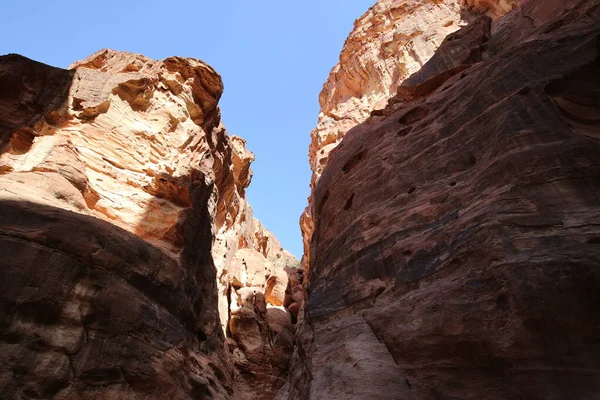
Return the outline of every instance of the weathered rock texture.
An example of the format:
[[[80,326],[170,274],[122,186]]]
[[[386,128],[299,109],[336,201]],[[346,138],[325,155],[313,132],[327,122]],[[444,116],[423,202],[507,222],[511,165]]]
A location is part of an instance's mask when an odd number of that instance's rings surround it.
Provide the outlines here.
[[[338,145],[349,130],[367,119],[373,110],[383,108],[402,82],[417,71],[429,60],[445,38],[467,24],[472,15],[464,10],[472,10],[494,17],[503,15],[518,5],[516,0],[485,1],[469,0],[380,0],[355,22],[354,29],[344,44],[339,63],[332,70],[319,97],[321,109],[317,126],[311,133],[311,144],[309,150],[310,165],[313,173],[311,183],[312,190],[328,162],[330,152]],[[310,259],[310,239],[313,227],[311,215],[312,193],[308,205],[300,221],[304,243],[304,264],[308,266]]]
[[[321,98],[324,109],[319,128],[313,133],[312,162],[318,176],[311,206],[314,228],[310,248],[307,315],[300,333],[291,376],[279,399],[596,399],[600,390],[600,183],[600,1],[590,0],[553,2],[530,0],[498,21],[466,13],[494,3],[488,2],[463,9],[465,25],[447,37],[418,73],[398,87],[385,89],[394,98],[345,135],[322,169],[317,152],[340,141],[340,133],[369,114],[360,101],[349,103],[338,99],[383,98],[380,82],[396,83],[403,78],[385,80],[381,77],[403,76],[407,64],[396,49],[389,57],[360,58],[361,49],[380,48],[381,41],[363,34],[381,29],[361,27],[368,21],[378,21],[378,26],[412,26],[417,11],[398,17],[389,10],[403,10],[414,2],[381,1],[359,21]],[[430,14],[430,26],[443,26],[447,16]],[[421,5],[445,10],[449,2]],[[406,44],[404,37],[390,38],[390,45]],[[355,69],[354,80],[348,78],[348,60]],[[459,10],[447,8],[452,16]],[[332,117],[335,106],[341,112]]]
[[[249,249],[242,249],[237,251],[229,269],[230,293],[234,294],[230,308],[230,317],[227,343],[235,366],[235,380],[239,392],[248,394],[249,399],[273,399],[278,389],[282,387],[286,380],[290,361],[294,348],[294,326],[298,318],[298,308],[303,305],[304,293],[302,283],[301,269],[277,269],[259,253]]]
[[[173,57],[158,62],[135,54],[103,50],[63,71],[14,55],[0,57],[0,250],[4,256],[0,262],[0,392],[7,398],[232,398],[257,398],[252,391],[235,389],[242,384],[224,346],[224,335],[231,316],[230,304],[242,295],[237,289],[247,286],[266,296],[267,303],[292,320],[284,305],[289,282],[284,267],[296,261],[255,218],[244,196],[251,179],[250,164],[254,158],[241,138],[227,136],[217,104],[223,89],[221,78],[212,68],[198,60]],[[262,371],[275,391],[285,375],[290,342],[280,339],[282,349],[277,348],[277,367]],[[264,323],[264,348],[291,326],[278,321]],[[241,251],[253,254],[256,275],[236,275]],[[260,359],[258,367],[271,366],[271,359]]]
[[[311,181],[311,194],[308,206],[301,218],[304,246],[304,264],[308,266],[310,259],[310,239],[313,229],[311,217],[312,189],[322,173],[331,152],[340,142],[348,130],[367,119],[371,111],[377,107],[382,107],[392,95],[395,89],[402,81],[415,72],[430,58],[441,42],[448,34],[458,29],[461,22],[460,7],[457,1],[438,2],[385,0],[378,2],[356,21],[354,29],[346,41],[338,63],[332,70],[319,97],[321,109],[317,126],[311,133],[311,144],[309,150],[310,167],[313,173]]]

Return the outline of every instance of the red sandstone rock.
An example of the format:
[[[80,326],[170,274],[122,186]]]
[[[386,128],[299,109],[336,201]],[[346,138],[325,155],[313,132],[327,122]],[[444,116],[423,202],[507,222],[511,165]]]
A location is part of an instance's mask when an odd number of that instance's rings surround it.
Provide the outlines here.
[[[394,99],[344,136],[340,144],[332,151],[315,188],[312,206],[314,233],[311,240],[307,316],[299,331],[290,379],[277,398],[296,399],[560,399],[595,399],[600,392],[597,294],[600,289],[600,186],[599,109],[600,99],[600,3],[596,0],[553,2],[530,0],[501,20],[488,23],[474,16],[468,26],[450,35],[417,75],[401,84]],[[381,24],[394,17],[381,12]]]
[[[311,144],[309,150],[310,166],[312,171],[311,190],[315,186],[328,162],[331,151],[338,145],[349,130],[366,120],[372,111],[384,108],[388,100],[395,95],[397,87],[426,64],[446,37],[468,24],[473,15],[468,10],[496,19],[517,6],[518,0],[441,0],[437,1],[415,0],[380,0],[355,22],[354,28],[344,44],[339,63],[332,69],[319,97],[321,109],[317,126],[311,133]],[[301,216],[300,221],[304,244],[303,265],[308,266],[310,261],[310,241],[313,230],[313,223],[311,219],[312,190],[308,206]]]
[[[233,308],[229,325],[229,331],[234,341],[229,344],[235,369],[234,378],[238,392],[245,398],[260,399],[273,399],[277,390],[284,384],[286,378],[293,349],[292,317],[288,311],[282,307],[271,307],[266,304],[264,295],[258,289],[246,287],[236,291],[240,297],[239,307]]]
[[[219,75],[203,61],[173,57],[158,62],[136,54],[103,50],[63,71],[14,55],[0,57],[0,249],[4,255],[0,271],[0,392],[7,398],[254,398],[254,393],[239,389],[235,368],[222,344],[232,311],[229,306],[237,294],[229,292],[233,256],[242,250],[258,255],[260,271],[254,271],[250,280],[238,276],[240,286],[255,286],[252,299],[267,297],[272,304],[283,305],[288,280],[283,269],[296,261],[254,217],[244,195],[252,175],[250,165],[254,158],[240,138],[227,136],[217,104],[223,88]],[[272,373],[274,382],[282,382],[287,364],[279,353],[275,362],[282,368]],[[261,322],[267,327],[258,346],[263,348],[271,339],[263,303]],[[260,358],[251,367],[271,368],[270,358]],[[278,386],[272,385],[262,394],[272,397]],[[245,333],[237,329],[238,339]]]
[[[312,246],[308,279],[302,270],[285,269],[294,259],[254,217],[245,199],[253,156],[240,138],[226,135],[217,105],[222,88],[218,74],[199,60],[172,58],[159,62],[133,54],[101,51],[64,72],[14,55],[0,58],[0,251],[11,256],[0,259],[0,389],[6,398],[273,398],[291,366],[290,377],[278,397],[293,399],[524,399],[594,399],[599,391],[598,313],[600,212],[598,128],[600,37],[598,0],[526,2],[502,19],[517,4],[513,1],[460,1],[427,2],[381,1],[360,20],[325,90],[326,102],[311,148],[311,165],[316,161],[314,201],[302,220],[307,245]]]

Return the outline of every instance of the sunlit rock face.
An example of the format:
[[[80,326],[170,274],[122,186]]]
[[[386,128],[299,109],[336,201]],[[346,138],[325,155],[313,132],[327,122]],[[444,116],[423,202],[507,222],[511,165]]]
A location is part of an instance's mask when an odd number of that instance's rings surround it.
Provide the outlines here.
[[[501,17],[518,7],[521,1],[517,0],[461,0],[460,4],[462,8],[481,15],[486,15],[494,19]]]
[[[179,398],[223,398],[253,396],[237,392],[236,369],[223,345],[236,294],[231,288],[239,249],[255,252],[269,268],[264,271],[264,285],[248,285],[261,291],[268,303],[288,314],[284,306],[288,280],[284,268],[298,263],[255,218],[244,194],[251,180],[254,155],[245,148],[245,140],[226,134],[217,104],[224,88],[220,77],[211,67],[197,59],[173,57],[158,62],[136,54],[103,50],[63,71],[14,55],[0,57],[0,245],[5,256],[2,260],[1,327],[0,390],[10,398],[128,398],[153,396]],[[270,340],[277,336],[265,326]]]
[[[424,63],[386,89],[388,98],[354,123],[358,108],[349,107],[331,119],[327,111],[363,99],[376,98],[382,78],[371,73],[348,75],[347,60],[355,60],[354,69],[363,72],[389,58],[390,66],[375,70],[385,74],[411,64],[397,58],[401,51],[360,64],[361,49],[369,49],[375,39],[363,35],[362,42],[353,43],[366,20],[380,20],[380,26],[410,26],[416,11],[399,18],[380,2],[359,19],[321,98],[325,110],[320,117],[334,130],[328,142],[319,127],[313,134],[312,161],[316,176],[311,207],[312,219],[302,225],[313,228],[307,284],[306,318],[298,334],[290,378],[278,399],[594,399],[600,392],[600,349],[598,339],[600,272],[600,185],[599,110],[600,98],[600,2],[593,0],[553,2],[529,0],[497,20],[476,13],[484,3],[469,3],[455,9],[446,2],[429,2],[421,7],[445,9],[463,16],[463,23],[441,36]],[[431,14],[431,26],[444,26],[448,14]],[[329,106],[327,100],[343,89],[345,93]],[[356,83],[352,92],[339,76]],[[347,132],[343,120],[357,126]],[[326,146],[337,147],[327,155]]]
[[[191,178],[193,169],[211,171],[214,158],[211,148],[224,139],[217,102],[222,90],[221,78],[208,66],[196,60],[173,58],[158,62],[133,54],[102,51],[64,71],[72,77],[69,91],[62,106],[46,115],[39,115],[35,124],[23,128],[20,136],[29,138],[28,149],[19,151],[13,145],[1,156],[0,167],[4,172],[17,173],[59,174],[81,193],[80,203],[70,208],[104,219],[170,251],[177,252],[183,239],[178,224],[191,204]]]

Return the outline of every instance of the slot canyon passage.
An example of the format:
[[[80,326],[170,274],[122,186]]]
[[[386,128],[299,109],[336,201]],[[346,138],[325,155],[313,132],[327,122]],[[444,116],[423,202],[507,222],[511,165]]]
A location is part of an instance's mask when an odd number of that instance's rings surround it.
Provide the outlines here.
[[[312,175],[309,205],[299,219],[305,247],[301,263],[254,217],[246,198],[254,157],[244,139],[227,134],[218,104],[224,87],[218,72],[198,59],[172,57],[159,61],[135,54],[104,49],[62,70],[13,54],[0,57],[0,399],[292,399],[523,400],[600,399],[600,0],[378,0],[356,23],[319,97],[321,109],[308,153]]]

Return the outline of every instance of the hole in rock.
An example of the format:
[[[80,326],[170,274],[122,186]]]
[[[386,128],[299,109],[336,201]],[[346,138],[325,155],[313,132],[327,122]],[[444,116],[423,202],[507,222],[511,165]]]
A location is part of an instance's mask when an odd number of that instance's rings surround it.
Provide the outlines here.
[[[41,396],[34,390],[30,388],[23,390],[23,394],[29,398],[40,398]]]
[[[348,173],[357,166],[364,157],[366,153],[366,151],[362,151],[354,156],[344,165],[342,169],[343,169],[344,173]]]
[[[497,308],[503,309],[507,308],[508,304],[508,297],[506,294],[502,294],[497,297],[496,302]]]
[[[33,144],[35,136],[27,129],[22,129],[13,133],[13,134],[10,140],[10,154],[21,155],[27,153],[31,148]]]
[[[318,205],[317,209],[317,213],[320,214],[325,204],[329,197],[329,190],[327,190]]]
[[[564,22],[565,21],[559,20],[549,24],[543,32],[545,34],[547,34],[555,31],[561,27],[563,26]]]
[[[355,194],[353,193],[347,200],[344,206],[345,211],[346,210],[348,210],[352,207],[353,201]]]
[[[427,108],[421,107],[416,107],[405,113],[398,121],[399,123],[407,125],[411,125],[426,117],[429,112]]]
[[[596,142],[600,140],[600,75],[598,72],[598,65],[600,62],[600,56],[596,60],[565,76],[549,83],[545,88],[545,93],[552,99],[558,113],[565,123],[570,126],[573,131],[581,136]]]
[[[467,170],[472,168],[476,165],[477,161],[477,159],[474,155],[470,154],[460,158],[458,162],[458,169],[461,170]]]
[[[525,87],[521,89],[518,93],[521,95],[527,95],[530,91],[531,89],[529,87]]]
[[[397,136],[400,137],[406,136],[408,134],[412,131],[412,126],[411,126],[404,128],[397,132]]]
[[[72,107],[74,111],[79,111],[83,110],[83,106],[82,105],[84,100],[79,98],[75,98],[75,97],[73,98]]]
[[[412,194],[414,191],[415,193],[416,187],[413,186],[409,188],[407,192],[408,194]]]

